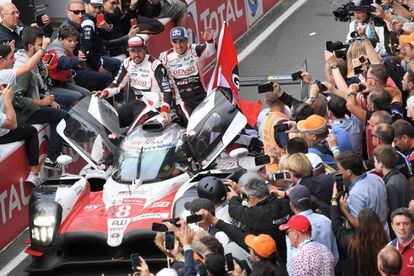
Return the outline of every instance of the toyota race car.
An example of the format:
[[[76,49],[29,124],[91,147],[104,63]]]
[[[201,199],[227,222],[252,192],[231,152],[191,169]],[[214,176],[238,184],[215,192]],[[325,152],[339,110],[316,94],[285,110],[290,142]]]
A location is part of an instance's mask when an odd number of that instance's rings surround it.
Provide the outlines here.
[[[130,262],[129,255],[136,252],[150,262],[163,261],[163,255],[155,246],[153,242],[155,235],[151,228],[153,222],[161,222],[166,219],[184,216],[184,203],[197,196],[195,185],[204,175],[211,174],[224,178],[232,174],[235,170],[207,170],[224,149],[231,143],[247,123],[245,116],[227,100],[219,89],[209,95],[194,111],[189,121],[187,129],[173,123],[160,130],[160,125],[155,118],[146,124],[130,129],[127,135],[121,139],[117,114],[114,108],[105,101],[94,97],[86,97],[74,106],[67,117],[58,124],[57,131],[63,138],[88,163],[78,176],[65,173],[57,177],[52,177],[36,188],[32,195],[29,206],[29,220],[30,245],[26,250],[32,257],[32,262],[27,271],[40,271],[51,270],[62,265],[81,264],[95,264],[115,262]]]

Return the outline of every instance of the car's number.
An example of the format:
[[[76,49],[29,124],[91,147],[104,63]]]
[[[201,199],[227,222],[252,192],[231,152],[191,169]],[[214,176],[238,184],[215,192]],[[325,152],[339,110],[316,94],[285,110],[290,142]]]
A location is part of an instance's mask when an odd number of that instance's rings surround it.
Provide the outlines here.
[[[115,215],[117,217],[122,217],[120,218],[128,217],[130,215],[130,211],[132,207],[129,205],[120,205],[122,206],[118,206],[117,211]]]

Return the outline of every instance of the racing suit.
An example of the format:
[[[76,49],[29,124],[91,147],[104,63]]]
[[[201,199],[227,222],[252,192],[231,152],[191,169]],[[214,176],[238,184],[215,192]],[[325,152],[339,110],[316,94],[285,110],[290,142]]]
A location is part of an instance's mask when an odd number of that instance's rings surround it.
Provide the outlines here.
[[[128,126],[132,123],[137,124],[142,124],[149,118],[157,114],[157,111],[164,112],[169,112],[172,100],[172,96],[167,71],[163,65],[158,60],[147,54],[141,63],[137,64],[129,57],[122,62],[119,72],[111,85],[103,91],[105,97],[110,97],[120,92],[123,87],[128,83],[130,88],[135,94],[136,100],[123,105],[117,109],[121,128]]]
[[[184,54],[180,55],[172,48],[169,50],[161,53],[159,59],[166,67],[174,80],[178,92],[176,96],[177,112],[183,125],[187,125],[189,117],[193,111],[203,100],[206,96],[206,89],[203,77],[203,67],[205,59],[216,53],[215,42],[210,43],[208,42],[204,44],[193,44],[189,45],[188,49]]]

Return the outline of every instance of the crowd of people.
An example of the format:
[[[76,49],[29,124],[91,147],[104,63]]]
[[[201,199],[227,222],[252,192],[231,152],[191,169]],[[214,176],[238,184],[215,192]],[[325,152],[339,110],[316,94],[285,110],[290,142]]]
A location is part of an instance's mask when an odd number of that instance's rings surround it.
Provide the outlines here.
[[[246,172],[237,178],[223,180],[212,176],[203,178],[197,185],[198,198],[184,204],[188,214],[201,216],[197,222],[187,222],[185,218],[165,223],[169,231],[156,233],[155,244],[166,256],[169,265],[156,275],[414,275],[414,90],[414,0],[389,0],[379,1],[360,0],[349,6],[354,17],[345,43],[330,43],[324,54],[326,81],[315,80],[309,72],[301,70],[300,79],[311,86],[307,100],[296,99],[283,91],[277,82],[266,96],[267,107],[259,115],[256,129],[260,136],[255,155],[267,154],[271,161],[256,172]],[[0,95],[0,145],[24,139],[31,171],[26,181],[34,185],[40,184],[39,144],[33,123],[49,123],[51,131],[45,167],[55,169],[63,142],[55,127],[77,101],[92,94],[108,100],[117,110],[121,127],[133,127],[159,114],[167,124],[174,120],[185,127],[192,112],[207,95],[201,64],[215,53],[214,29],[207,28],[202,35],[203,44],[189,44],[189,35],[186,29],[186,3],[180,0],[133,0],[122,9],[118,0],[69,0],[66,19],[59,28],[55,39],[50,40],[50,17],[42,16],[43,26],[21,27],[18,9],[11,3],[3,4],[0,9]],[[149,54],[145,39],[139,34],[160,32],[160,24],[155,18],[172,17],[177,25],[170,32],[171,47],[156,58]],[[137,275],[151,275],[150,270],[145,260],[140,257]],[[174,236],[173,242],[166,239]]]

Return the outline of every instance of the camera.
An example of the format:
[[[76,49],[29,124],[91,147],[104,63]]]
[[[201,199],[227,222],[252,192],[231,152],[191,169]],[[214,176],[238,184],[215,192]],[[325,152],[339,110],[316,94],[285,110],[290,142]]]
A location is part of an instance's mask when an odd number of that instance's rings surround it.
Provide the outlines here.
[[[330,52],[334,52],[337,58],[340,58],[346,60],[347,52],[350,44],[346,42],[338,41],[326,41],[326,50]]]
[[[334,16],[336,21],[345,22],[351,21],[351,17],[353,14],[351,11],[351,7],[354,6],[354,3],[350,2],[341,6],[332,12]]]

